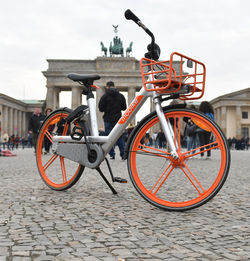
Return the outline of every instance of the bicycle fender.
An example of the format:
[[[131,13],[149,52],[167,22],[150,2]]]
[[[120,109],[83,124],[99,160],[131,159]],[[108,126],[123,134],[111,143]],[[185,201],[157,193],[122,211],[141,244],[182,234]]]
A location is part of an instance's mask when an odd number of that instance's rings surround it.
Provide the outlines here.
[[[134,128],[129,137],[126,144],[124,154],[124,159],[127,159],[128,157],[129,148],[132,141],[133,140],[136,133],[138,129],[140,129],[148,119],[154,116],[156,116],[156,111],[154,111],[144,117],[135,128]],[[186,104],[184,103],[182,104],[178,104],[165,106],[162,108],[164,112],[164,113],[170,110],[178,108],[185,108],[186,106]]]
[[[48,118],[49,117],[53,114],[58,112],[59,111],[64,111],[70,113],[74,110],[71,109],[66,107],[61,107],[63,108],[59,108],[55,110],[52,112],[47,116],[46,117],[42,123],[38,131],[39,134],[40,132],[43,127],[45,123]]]

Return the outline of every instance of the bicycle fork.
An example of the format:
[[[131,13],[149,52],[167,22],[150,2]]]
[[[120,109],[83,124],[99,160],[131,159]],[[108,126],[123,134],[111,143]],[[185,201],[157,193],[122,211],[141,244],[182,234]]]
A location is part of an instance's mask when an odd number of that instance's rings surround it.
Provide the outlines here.
[[[169,120],[166,119],[164,113],[162,109],[161,102],[159,97],[156,97],[152,100],[154,100],[156,112],[158,117],[164,134],[170,147],[171,151],[171,155],[174,159],[178,159],[179,157],[177,151],[178,147],[177,143],[175,146],[174,138],[174,134],[173,129],[169,121]]]

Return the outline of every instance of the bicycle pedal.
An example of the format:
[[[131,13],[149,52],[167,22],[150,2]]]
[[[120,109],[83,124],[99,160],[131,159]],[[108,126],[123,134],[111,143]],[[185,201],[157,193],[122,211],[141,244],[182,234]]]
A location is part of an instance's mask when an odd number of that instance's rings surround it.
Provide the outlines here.
[[[75,140],[80,141],[84,135],[83,133],[84,131],[81,127],[75,126],[74,127],[70,135],[73,140]]]
[[[120,177],[114,177],[113,183],[114,182],[123,183],[127,183],[127,180]]]

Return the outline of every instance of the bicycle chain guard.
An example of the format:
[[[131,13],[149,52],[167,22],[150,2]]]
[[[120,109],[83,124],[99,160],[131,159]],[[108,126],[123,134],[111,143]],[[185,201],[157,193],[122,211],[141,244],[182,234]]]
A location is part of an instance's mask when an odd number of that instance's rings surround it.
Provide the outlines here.
[[[94,156],[95,157],[90,157],[92,156],[88,154],[88,149],[86,145],[86,144],[59,143],[55,142],[57,143],[53,143],[52,148],[53,153],[78,163],[82,165],[90,168],[93,169],[97,168],[101,163],[103,159],[103,152],[101,148],[101,147],[96,144],[89,144],[90,151]]]

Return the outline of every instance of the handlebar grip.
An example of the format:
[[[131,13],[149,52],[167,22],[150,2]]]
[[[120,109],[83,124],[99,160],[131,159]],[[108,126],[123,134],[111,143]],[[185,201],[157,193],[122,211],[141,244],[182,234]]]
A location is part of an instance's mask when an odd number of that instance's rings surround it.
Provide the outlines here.
[[[141,20],[129,9],[128,8],[125,12],[125,18],[128,20],[132,20],[136,23],[139,23],[137,22]]]

